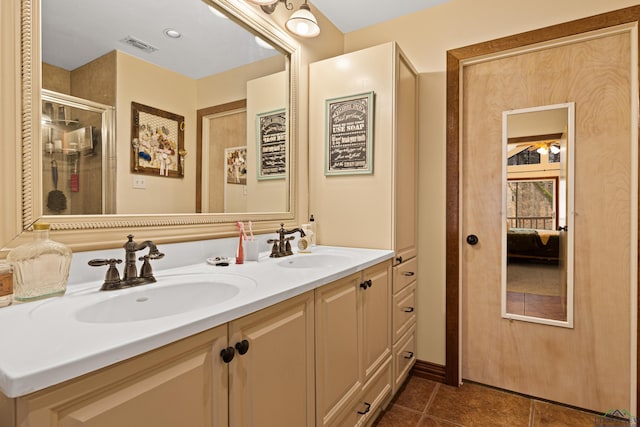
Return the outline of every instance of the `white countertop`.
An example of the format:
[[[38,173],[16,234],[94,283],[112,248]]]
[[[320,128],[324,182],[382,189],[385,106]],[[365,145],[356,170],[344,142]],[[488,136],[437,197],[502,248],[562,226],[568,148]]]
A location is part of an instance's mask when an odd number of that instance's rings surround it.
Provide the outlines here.
[[[393,257],[393,251],[385,250],[318,246],[313,248],[312,254],[336,254],[349,258],[345,264],[323,268],[287,268],[279,266],[278,262],[310,255],[298,254],[284,258],[270,258],[263,253],[259,261],[224,267],[213,266],[204,262],[154,271],[157,283],[115,291],[99,291],[102,280],[72,284],[64,296],[0,308],[0,390],[8,397],[22,396],[96,370],[225,323],[342,278]],[[142,293],[148,288],[166,286],[173,278],[193,274],[220,276],[238,275],[252,280],[256,284],[227,301],[187,312],[145,320],[103,323],[88,323],[75,319],[79,308],[125,293]]]

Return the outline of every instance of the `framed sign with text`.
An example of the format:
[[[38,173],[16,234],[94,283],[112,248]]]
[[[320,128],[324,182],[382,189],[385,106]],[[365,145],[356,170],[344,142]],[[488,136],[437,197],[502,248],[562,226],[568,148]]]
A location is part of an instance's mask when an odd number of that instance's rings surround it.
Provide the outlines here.
[[[373,174],[373,126],[374,92],[368,92],[360,94],[344,97],[329,99],[325,101],[326,128],[325,133],[325,175],[362,174]]]
[[[265,113],[257,114],[256,122],[257,144],[257,155],[258,169],[257,180],[272,179],[278,179],[285,178],[286,171],[287,145],[287,137],[286,114],[285,108]]]

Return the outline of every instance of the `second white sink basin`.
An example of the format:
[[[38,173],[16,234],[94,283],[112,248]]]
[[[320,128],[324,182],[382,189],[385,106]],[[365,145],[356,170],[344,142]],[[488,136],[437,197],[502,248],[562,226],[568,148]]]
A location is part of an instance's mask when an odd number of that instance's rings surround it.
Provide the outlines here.
[[[278,262],[277,264],[282,267],[293,268],[324,268],[335,267],[347,264],[350,260],[348,256],[333,254],[298,254]]]
[[[183,276],[160,277],[156,283],[118,291],[105,291],[107,298],[85,306],[75,313],[75,317],[78,321],[88,323],[105,323],[128,322],[146,320],[179,314],[217,305],[237,296],[242,291],[257,286],[253,280],[240,276],[226,275],[222,277],[211,275],[185,275]],[[107,294],[111,292],[115,292],[112,296]]]

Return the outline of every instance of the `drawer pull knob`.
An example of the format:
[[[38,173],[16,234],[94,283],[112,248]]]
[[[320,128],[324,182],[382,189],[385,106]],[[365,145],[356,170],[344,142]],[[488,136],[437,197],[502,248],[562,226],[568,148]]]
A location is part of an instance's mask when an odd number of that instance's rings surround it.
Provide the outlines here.
[[[235,354],[235,350],[231,347],[228,347],[222,350],[221,351],[220,355],[222,358],[223,362],[228,364],[229,363],[233,360]]]
[[[415,311],[414,307],[405,307],[404,310],[405,313],[410,313]]]
[[[410,277],[410,276],[414,276],[415,274],[415,272],[407,271],[408,272],[403,272],[402,275]]]
[[[412,359],[414,355],[414,353],[409,351],[407,352],[406,353],[404,357],[406,359]]]
[[[366,402],[362,402],[365,404],[366,408],[364,411],[358,411],[357,413],[361,415],[367,414],[370,410],[371,406],[371,404]]]
[[[235,344],[235,347],[239,354],[242,355],[243,355],[247,353],[249,348],[249,342],[245,339]]]
[[[372,279],[371,281],[370,279],[365,281],[360,284],[360,288],[364,289],[365,290],[371,287],[372,285]]]
[[[398,263],[402,263],[403,262],[403,258],[402,256],[398,256],[397,258],[396,256],[396,260]]]

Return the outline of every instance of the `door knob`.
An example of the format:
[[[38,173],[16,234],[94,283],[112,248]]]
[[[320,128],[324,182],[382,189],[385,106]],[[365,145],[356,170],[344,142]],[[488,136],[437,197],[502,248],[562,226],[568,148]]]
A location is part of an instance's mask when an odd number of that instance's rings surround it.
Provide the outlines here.
[[[472,234],[471,234],[466,237],[466,240],[469,245],[476,245],[479,241],[478,237],[476,235]]]

